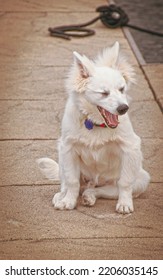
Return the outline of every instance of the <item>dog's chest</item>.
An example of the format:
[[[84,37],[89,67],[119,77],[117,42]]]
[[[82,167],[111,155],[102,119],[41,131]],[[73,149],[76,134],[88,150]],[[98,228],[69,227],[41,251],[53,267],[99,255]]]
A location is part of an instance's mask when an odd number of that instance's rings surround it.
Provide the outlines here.
[[[100,147],[95,148],[87,147],[84,145],[77,145],[76,144],[75,149],[79,156],[80,160],[81,173],[88,179],[93,179],[99,182],[100,181],[114,180],[115,179],[119,176],[121,160],[121,151],[120,147],[117,143],[113,142],[110,142]]]

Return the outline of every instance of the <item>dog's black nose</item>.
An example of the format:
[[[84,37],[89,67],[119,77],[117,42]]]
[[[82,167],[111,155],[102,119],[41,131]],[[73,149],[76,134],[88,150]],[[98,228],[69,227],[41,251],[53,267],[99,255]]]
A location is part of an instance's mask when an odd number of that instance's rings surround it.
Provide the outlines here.
[[[121,104],[123,105],[118,106],[117,110],[120,115],[126,114],[125,113],[128,111],[129,107],[125,104]]]

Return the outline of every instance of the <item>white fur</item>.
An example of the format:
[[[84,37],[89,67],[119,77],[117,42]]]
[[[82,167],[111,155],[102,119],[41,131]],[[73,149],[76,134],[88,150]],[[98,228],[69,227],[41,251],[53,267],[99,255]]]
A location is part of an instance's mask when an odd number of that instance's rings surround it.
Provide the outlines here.
[[[59,180],[59,167],[57,163],[51,159],[47,158],[41,158],[37,160],[37,162],[39,166],[40,169],[45,176],[50,180],[60,181]]]
[[[82,195],[84,205],[93,206],[97,198],[107,198],[118,199],[116,211],[123,214],[133,212],[133,195],[137,196],[146,190],[150,179],[149,175],[142,167],[141,139],[134,133],[129,117],[127,113],[123,115],[119,116],[119,124],[116,129],[108,128],[103,128],[96,126],[91,130],[87,129],[84,124],[86,118],[91,120],[97,124],[103,123],[103,119],[98,110],[97,105],[102,107],[113,114],[118,114],[117,110],[118,106],[124,104],[128,105],[128,99],[126,93],[130,83],[134,81],[133,74],[133,69],[126,59],[119,51],[119,44],[117,41],[112,47],[104,50],[93,62],[86,57],[74,52],[74,63],[70,71],[67,83],[67,89],[69,96],[66,106],[62,123],[62,134],[59,143],[59,168],[61,184],[61,190],[53,197],[53,204],[56,209],[74,209],[77,204],[80,188],[84,186],[86,189]],[[57,176],[57,167],[54,162],[42,159],[41,164],[45,161],[46,165],[44,169],[47,177],[55,179]],[[102,92],[109,92],[109,96],[103,96]],[[123,94],[119,91],[121,87],[125,88]]]

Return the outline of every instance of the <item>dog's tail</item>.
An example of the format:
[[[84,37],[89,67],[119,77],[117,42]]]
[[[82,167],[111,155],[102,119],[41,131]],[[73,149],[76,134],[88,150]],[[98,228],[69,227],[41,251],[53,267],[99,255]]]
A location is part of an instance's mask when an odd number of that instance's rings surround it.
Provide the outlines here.
[[[57,181],[61,180],[59,178],[59,167],[58,163],[53,160],[49,158],[41,158],[35,161],[38,163],[40,169],[44,176],[50,180],[54,180]]]

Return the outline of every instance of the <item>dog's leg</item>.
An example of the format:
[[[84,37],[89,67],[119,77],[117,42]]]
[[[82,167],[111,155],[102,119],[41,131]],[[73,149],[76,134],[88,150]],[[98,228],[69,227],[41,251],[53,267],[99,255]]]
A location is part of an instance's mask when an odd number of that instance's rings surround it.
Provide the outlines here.
[[[80,183],[80,168],[79,161],[78,157],[73,150],[73,148],[67,145],[60,145],[59,150],[59,165],[61,181],[61,192],[58,193],[54,195],[53,201],[52,201],[55,208],[60,210],[67,209],[73,209],[75,208],[77,203],[77,199],[79,195]]]
[[[142,194],[147,188],[150,181],[150,175],[143,169],[141,169],[138,175],[138,176],[133,184],[133,188],[132,186],[133,192],[133,197],[135,198]]]
[[[119,190],[117,186],[115,185],[105,185],[107,186],[103,186],[94,188],[89,188],[84,191],[82,195],[82,204],[86,206],[93,206],[98,198],[113,199],[117,199],[119,195]],[[132,193],[135,198],[145,191],[149,183],[150,179],[150,177],[148,173],[143,169],[141,169],[136,180],[135,181],[131,186]],[[127,207],[123,209],[122,209],[124,214],[125,213],[129,213]],[[126,194],[127,193],[123,193],[123,198]],[[120,211],[121,209],[118,209],[120,213],[122,213]],[[128,199],[126,196],[125,200]],[[127,191],[127,187],[126,190],[124,191]],[[124,212],[124,211],[128,211],[127,212]]]
[[[142,155],[140,150],[136,147],[130,147],[123,151],[120,178],[118,182],[119,194],[118,202],[116,206],[116,211],[123,214],[127,214],[132,212],[134,211],[132,194],[133,194],[134,189],[133,191],[134,184],[136,180],[139,176],[140,170],[142,170]]]
[[[117,186],[111,185],[105,185],[107,186],[103,186],[94,188],[86,189],[83,193],[82,197],[82,201],[83,205],[89,206],[93,206],[95,203],[97,198],[115,199],[119,198],[118,197],[118,190]]]
[[[84,191],[82,193],[82,204],[86,206],[92,206],[94,205],[96,201],[95,188],[95,184],[91,179],[85,186]]]

